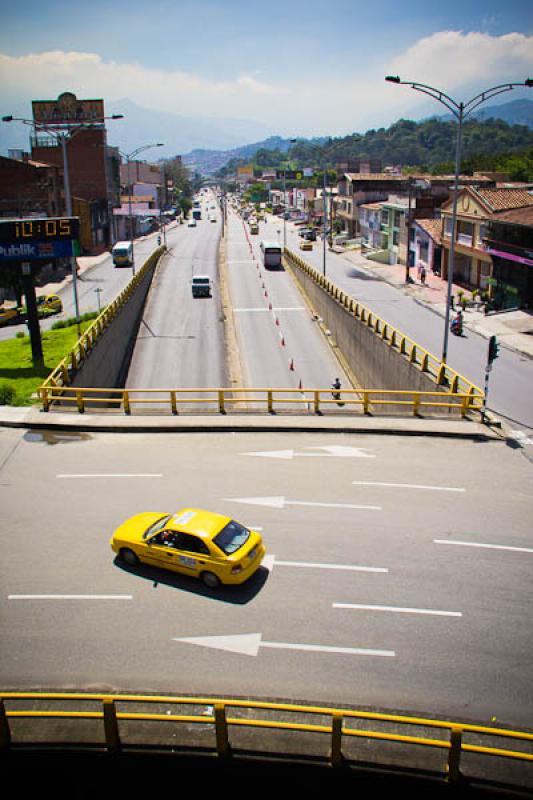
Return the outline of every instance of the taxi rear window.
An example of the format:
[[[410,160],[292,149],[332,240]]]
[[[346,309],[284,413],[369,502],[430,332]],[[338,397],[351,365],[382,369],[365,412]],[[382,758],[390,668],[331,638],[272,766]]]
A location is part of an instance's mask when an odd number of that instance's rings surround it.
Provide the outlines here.
[[[227,555],[231,555],[244,545],[250,536],[250,531],[239,523],[235,521],[231,521],[214,537],[213,542]]]

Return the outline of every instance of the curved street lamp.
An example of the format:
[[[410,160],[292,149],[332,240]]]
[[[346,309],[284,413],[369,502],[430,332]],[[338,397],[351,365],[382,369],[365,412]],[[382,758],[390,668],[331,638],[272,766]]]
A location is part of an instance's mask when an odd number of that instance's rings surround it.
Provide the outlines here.
[[[131,188],[130,177],[130,164],[132,160],[142,152],[152,148],[165,146],[163,143],[153,143],[140,146],[128,154],[124,153],[120,150],[118,150],[120,156],[126,160],[127,168],[128,194],[128,220],[129,236],[132,253],[132,274],[135,275],[134,244],[132,216]]]
[[[18,121],[30,126],[36,131],[41,131],[51,135],[61,147],[63,163],[63,177],[66,215],[72,217],[72,201],[67,150],[67,142],[82,130],[90,129],[108,119],[122,119],[124,115],[120,114],[115,114],[111,116],[95,118],[91,122],[69,125],[67,129],[61,125],[37,122],[23,118],[14,117],[11,115],[3,116],[1,121],[6,122]],[[73,284],[73,291],[75,312],[78,334],[80,334],[80,321],[77,285],[77,270],[75,258],[70,256]]]
[[[456,223],[462,136],[462,127],[464,119],[483,103],[499,94],[512,90],[517,87],[533,87],[533,79],[529,78],[522,82],[501,84],[490,88],[480,93],[465,103],[457,102],[441,90],[422,83],[401,80],[399,76],[388,75],[384,80],[397,84],[407,85],[416,90],[428,95],[442,104],[451,112],[458,122],[455,159],[454,192],[452,211],[452,222],[450,248],[448,264],[447,298],[446,307],[442,362],[446,363],[447,356],[453,276],[455,253]]]

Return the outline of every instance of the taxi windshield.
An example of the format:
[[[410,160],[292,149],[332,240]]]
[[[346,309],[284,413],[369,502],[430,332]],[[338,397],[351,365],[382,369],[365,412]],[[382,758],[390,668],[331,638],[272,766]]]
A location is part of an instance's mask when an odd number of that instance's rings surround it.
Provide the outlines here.
[[[167,515],[156,521],[154,524],[153,524],[145,531],[143,535],[143,539],[145,540],[160,531],[166,524],[170,519],[172,515]]]
[[[227,555],[231,555],[246,543],[250,535],[250,531],[236,521],[232,520],[221,530],[213,540],[214,544],[222,550]]]

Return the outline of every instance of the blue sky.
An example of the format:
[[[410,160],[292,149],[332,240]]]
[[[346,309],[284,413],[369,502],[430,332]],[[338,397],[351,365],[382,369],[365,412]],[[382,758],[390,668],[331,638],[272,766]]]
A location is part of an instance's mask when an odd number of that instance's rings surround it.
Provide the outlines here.
[[[390,72],[444,89],[458,100],[466,100],[478,91],[503,82],[521,80],[533,74],[533,3],[529,0],[448,0],[439,3],[426,0],[337,0],[331,4],[316,0],[222,1],[142,0],[81,3],[27,0],[21,5],[2,1],[0,40],[0,112],[30,116],[32,99],[49,99],[68,89],[81,97],[102,97],[107,101],[129,98],[143,107],[190,116],[227,117],[260,121],[284,135],[337,135],[390,124],[401,116],[418,118],[445,110],[410,89],[385,84],[383,77]],[[502,95],[501,102],[527,95],[526,90]]]

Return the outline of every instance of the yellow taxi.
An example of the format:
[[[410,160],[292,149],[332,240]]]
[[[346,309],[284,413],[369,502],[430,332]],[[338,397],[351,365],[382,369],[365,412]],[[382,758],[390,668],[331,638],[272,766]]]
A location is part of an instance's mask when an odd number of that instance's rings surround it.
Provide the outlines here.
[[[63,308],[62,301],[58,295],[52,294],[51,295],[41,296],[37,296],[37,306],[39,315],[45,315],[62,312]]]
[[[305,239],[302,239],[299,244],[299,248],[302,250],[308,251],[312,251],[313,250],[313,246],[312,242]]]
[[[6,325],[15,320],[19,315],[19,310],[15,307],[10,307],[0,306],[0,325]]]
[[[36,303],[38,315],[40,318],[49,316],[56,313],[60,313],[63,309],[62,300],[58,295],[53,294],[49,295],[41,295],[36,297]],[[19,309],[20,314],[23,316],[27,316],[27,308],[24,306]]]
[[[227,516],[196,508],[184,508],[174,514],[151,512],[140,513],[128,519],[116,529],[110,541],[111,548],[127,565],[136,566],[143,563],[198,578],[208,587],[215,588],[222,584],[241,584],[250,578],[259,567],[266,552],[261,535]]]

